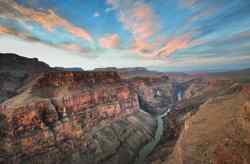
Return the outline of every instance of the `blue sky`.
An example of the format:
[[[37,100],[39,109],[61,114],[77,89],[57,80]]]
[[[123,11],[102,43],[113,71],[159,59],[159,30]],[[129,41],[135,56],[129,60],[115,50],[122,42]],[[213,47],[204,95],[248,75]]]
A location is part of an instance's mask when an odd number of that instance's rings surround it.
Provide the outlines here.
[[[197,71],[238,69],[250,67],[250,0],[235,0],[231,1],[225,0],[83,0],[66,0],[62,1],[56,0],[1,0],[0,5],[0,52],[12,52],[29,57],[36,57],[46,62],[52,66],[77,67],[81,67],[85,69],[93,69],[97,67],[136,67],[140,66],[165,71]]]

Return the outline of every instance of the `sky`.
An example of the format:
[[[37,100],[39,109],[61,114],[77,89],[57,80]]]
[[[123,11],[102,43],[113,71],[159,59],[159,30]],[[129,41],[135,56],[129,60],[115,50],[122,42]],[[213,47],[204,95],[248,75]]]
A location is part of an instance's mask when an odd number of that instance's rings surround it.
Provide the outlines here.
[[[240,69],[250,67],[250,0],[214,0],[0,0],[0,52],[9,52],[18,54],[27,57],[36,57],[52,66],[69,67],[81,67],[84,69],[91,69],[103,67],[145,67],[156,70],[165,71],[210,71]]]

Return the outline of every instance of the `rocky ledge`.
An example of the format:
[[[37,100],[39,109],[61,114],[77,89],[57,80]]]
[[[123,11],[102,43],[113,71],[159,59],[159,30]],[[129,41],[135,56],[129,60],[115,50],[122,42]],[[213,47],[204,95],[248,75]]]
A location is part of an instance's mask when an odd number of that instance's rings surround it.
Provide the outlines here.
[[[141,109],[138,93],[142,93],[144,88],[153,91],[153,85],[156,81],[150,83],[146,82],[143,88],[134,87],[135,82],[121,80],[117,73],[113,72],[69,72],[55,71],[43,73],[29,83],[24,86],[25,90],[21,93],[1,104],[0,111],[1,122],[0,143],[0,163],[54,163],[92,163],[132,163],[139,149],[146,143],[150,141],[153,137],[156,124],[152,116],[147,113],[140,110]],[[155,93],[150,92],[152,95],[142,96],[142,101],[149,102],[153,99]],[[147,96],[151,97],[148,101]]]
[[[121,78],[119,72],[111,70],[107,71],[98,70],[92,71],[67,71],[63,69],[51,68],[46,64],[35,59],[29,59],[13,54],[0,54],[0,74],[3,75],[0,82],[0,104],[0,163],[19,164],[23,163],[38,164],[63,164],[78,163],[93,164],[101,163],[108,164],[117,163],[122,164],[133,163],[140,149],[147,143],[153,139],[156,128],[156,121],[151,114],[161,113],[166,110],[172,101],[173,93],[171,82],[166,76],[135,78]]]
[[[133,87],[138,95],[140,104],[143,109],[152,114],[156,114],[163,113],[169,109],[167,108],[171,108],[171,106],[175,100],[175,92],[173,84],[171,80],[166,76],[161,76],[157,77],[138,77],[130,79],[131,86]]]

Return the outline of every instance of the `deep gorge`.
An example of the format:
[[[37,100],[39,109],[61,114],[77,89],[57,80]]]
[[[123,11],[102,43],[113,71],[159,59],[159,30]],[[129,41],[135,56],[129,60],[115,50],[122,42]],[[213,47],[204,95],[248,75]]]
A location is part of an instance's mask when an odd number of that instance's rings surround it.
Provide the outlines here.
[[[0,98],[0,163],[7,164],[96,164],[130,164],[135,163],[152,164],[196,164],[212,162],[214,164],[229,163],[233,160],[235,164],[249,163],[249,107],[250,87],[244,78],[249,76],[248,70],[231,73],[200,75],[170,74],[150,72],[144,69],[138,69],[127,69],[115,69],[87,71],[74,71],[61,68],[52,68],[36,59],[30,59],[11,54],[0,54],[0,60]]]
[[[88,164],[101,163],[129,163],[134,162],[138,153],[143,146],[153,140],[157,127],[157,121],[153,118],[158,114],[164,112],[168,107],[165,105],[170,105],[173,93],[171,83],[167,77],[121,79],[116,72],[72,72],[56,71],[52,70],[43,72],[25,84],[21,92],[13,97],[2,103],[0,109],[1,113],[4,117],[6,127],[5,134],[1,139],[1,154],[5,154],[4,158],[0,159],[5,163],[66,163],[84,163]],[[141,112],[140,108],[146,111],[147,112]]]

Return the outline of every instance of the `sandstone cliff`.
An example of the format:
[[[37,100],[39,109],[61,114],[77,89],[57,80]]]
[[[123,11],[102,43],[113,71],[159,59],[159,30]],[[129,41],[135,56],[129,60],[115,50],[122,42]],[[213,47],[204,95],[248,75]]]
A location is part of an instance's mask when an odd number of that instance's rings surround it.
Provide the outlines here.
[[[88,164],[101,163],[113,164],[120,163],[133,163],[134,160],[142,146],[152,140],[156,129],[156,122],[153,116],[147,113],[158,114],[167,110],[174,101],[174,92],[171,80],[167,77],[163,75],[145,77],[127,78],[120,77],[120,73],[112,70],[106,71],[99,70],[93,71],[72,71],[56,68],[52,68],[36,59],[30,59],[11,54],[1,54],[1,63],[0,72],[4,75],[0,85],[1,93],[4,97],[0,106],[0,163],[9,163],[13,164],[26,163],[61,163],[84,163]]]
[[[151,139],[154,133],[155,125],[155,120],[148,114],[140,111],[138,96],[135,90],[127,83],[122,81],[116,72],[57,72],[44,73],[30,83],[25,86],[26,90],[20,94],[4,102],[1,106],[1,125],[5,125],[1,132],[1,152],[0,161],[7,163],[92,163],[129,163],[133,161],[136,154],[140,147]]]
[[[247,131],[247,112],[242,112],[246,107],[249,102],[250,88],[245,82],[239,83],[240,79],[235,80],[234,78],[224,76],[203,76],[198,78],[196,77],[190,81],[182,82],[181,80],[179,84],[183,92],[183,99],[176,104],[166,121],[167,125],[165,128],[167,138],[163,137],[161,143],[154,152],[148,159],[149,163],[159,164],[163,163],[184,164],[207,163],[220,164],[224,163],[228,164],[243,163],[249,163],[248,159],[249,153],[248,143],[240,140],[247,140],[250,135]],[[245,124],[243,129],[240,124]],[[226,139],[227,143],[222,144]],[[172,134],[172,136],[167,136]]]
[[[183,129],[172,154],[165,163],[172,164],[204,164],[208,163],[217,164],[245,164],[250,163],[249,152],[250,148],[249,141],[250,132],[249,131],[249,109],[250,91],[248,86],[233,85],[225,94],[211,98],[203,104],[197,112],[192,115],[189,115],[186,119]]]
[[[139,97],[139,102],[142,108],[146,110],[146,111],[150,113],[155,114],[163,113],[169,109],[175,100],[174,99],[175,95],[172,82],[167,76],[162,76],[160,77],[138,77],[130,79],[131,85],[136,91]]]

